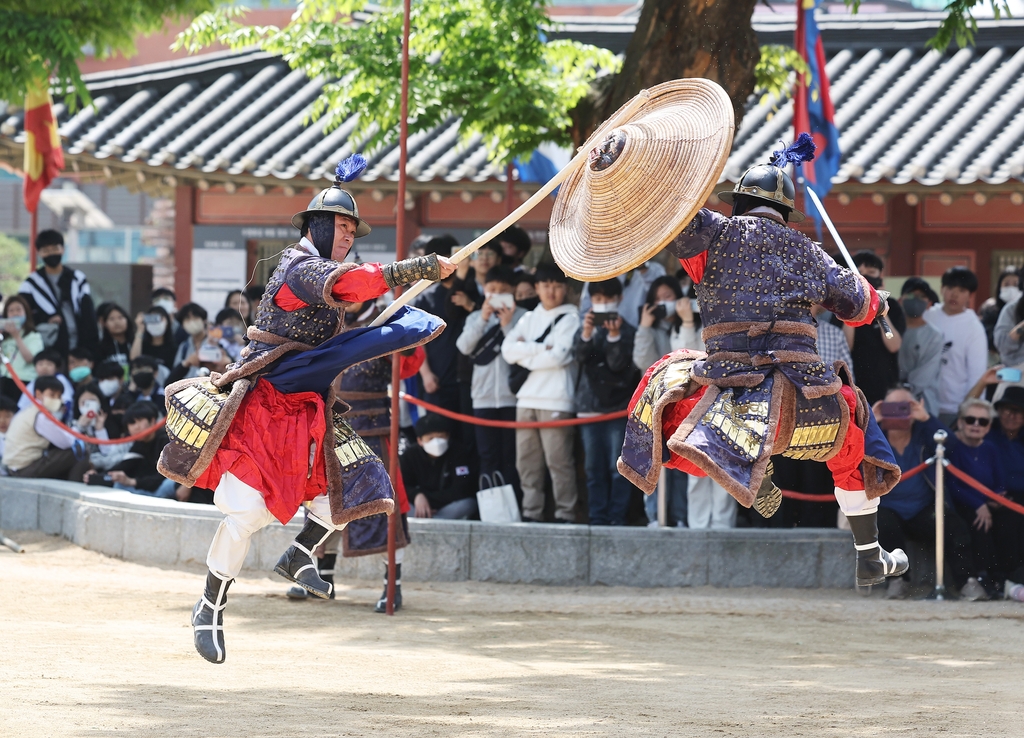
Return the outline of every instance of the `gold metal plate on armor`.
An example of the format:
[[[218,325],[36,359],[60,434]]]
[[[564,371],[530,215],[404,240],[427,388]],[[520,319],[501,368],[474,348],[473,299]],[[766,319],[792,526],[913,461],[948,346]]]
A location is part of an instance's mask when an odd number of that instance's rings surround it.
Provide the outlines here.
[[[769,403],[765,401],[733,403],[733,393],[731,389],[723,389],[705,415],[704,422],[717,430],[728,443],[739,450],[752,461],[758,459],[767,434],[768,425]]]
[[[696,359],[666,362],[652,375],[646,388],[633,409],[631,417],[647,429],[651,429],[653,420],[654,402],[671,390],[687,387],[691,381],[693,364],[697,360]]]
[[[797,426],[787,449],[782,455],[797,460],[806,460],[823,461],[834,451],[840,428],[840,422],[819,425]]]
[[[200,449],[204,446],[219,415],[230,396],[230,387],[226,390],[215,386],[208,380],[190,385],[171,395],[167,402],[168,410],[166,428],[170,438],[193,448]]]
[[[366,443],[352,428],[347,422],[338,415],[334,415],[333,419],[334,425],[334,435],[335,453],[343,469],[348,469],[368,462],[377,459],[376,455]]]

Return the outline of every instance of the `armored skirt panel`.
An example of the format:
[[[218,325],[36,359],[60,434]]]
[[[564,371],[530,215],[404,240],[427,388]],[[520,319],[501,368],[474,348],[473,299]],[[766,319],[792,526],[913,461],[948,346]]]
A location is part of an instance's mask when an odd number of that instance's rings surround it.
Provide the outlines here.
[[[899,480],[899,466],[880,449],[873,454],[865,455],[865,433],[872,438],[870,411],[862,394],[849,384],[848,369],[839,361],[828,368],[846,382],[832,392],[808,397],[797,389],[786,372],[768,368],[763,379],[752,386],[719,386],[700,381],[695,372],[707,362],[707,354],[683,350],[668,355],[649,369],[631,400],[622,455],[617,463],[620,472],[649,495],[655,490],[663,464],[698,476],[710,476],[747,508],[752,504],[773,454],[827,462],[838,483],[854,476],[862,480],[869,499],[887,493]]]

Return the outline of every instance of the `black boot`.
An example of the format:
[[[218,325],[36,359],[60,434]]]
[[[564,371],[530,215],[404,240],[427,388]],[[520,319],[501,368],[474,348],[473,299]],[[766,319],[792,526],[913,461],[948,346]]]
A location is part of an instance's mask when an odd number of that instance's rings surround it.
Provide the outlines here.
[[[207,577],[205,588],[202,598],[196,603],[192,613],[192,623],[194,630],[194,644],[199,654],[212,663],[223,663],[226,657],[223,623],[223,611],[226,606],[227,591],[234,579],[225,579],[209,570]]]
[[[332,589],[329,599],[335,600],[335,592],[333,588],[334,580],[334,567],[337,555],[335,554],[326,554],[319,559],[318,570],[322,580],[332,585]],[[309,593],[303,588],[299,586],[292,586],[286,594],[287,598],[293,600],[303,600],[310,599]]]
[[[765,519],[771,518],[778,510],[781,505],[782,499],[781,491],[774,483],[772,478],[774,469],[771,461],[769,461],[756,496],[753,506],[758,513]]]
[[[311,594],[324,599],[329,599],[333,592],[333,585],[323,580],[318,573],[317,561],[312,552],[334,531],[323,524],[313,515],[307,515],[303,529],[279,560],[273,571],[294,582]]]
[[[855,515],[847,517],[852,531],[857,552],[856,579],[857,586],[864,587],[883,583],[887,577],[902,576],[909,568],[908,557],[902,549],[894,549],[891,553],[884,550],[878,543],[877,512],[864,515]]]
[[[396,566],[394,609],[396,611],[401,608],[402,603],[401,582],[401,565],[399,562]],[[384,590],[381,597],[377,602],[375,606],[375,612],[380,613],[386,613],[387,597],[387,590],[389,578],[389,574],[387,564],[385,564]]]

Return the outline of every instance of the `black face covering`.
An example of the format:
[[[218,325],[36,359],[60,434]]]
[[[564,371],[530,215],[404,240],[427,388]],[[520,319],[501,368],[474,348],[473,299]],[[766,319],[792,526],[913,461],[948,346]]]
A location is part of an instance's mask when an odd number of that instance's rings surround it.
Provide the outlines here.
[[[312,213],[308,219],[308,237],[322,258],[330,259],[332,255],[335,229],[335,214],[331,212]]]
[[[135,384],[140,390],[147,391],[154,385],[154,373],[147,371],[140,371],[132,374],[132,378]]]
[[[907,317],[914,319],[922,317],[927,307],[925,300],[915,296],[903,297],[901,303],[903,310]]]
[[[531,311],[536,309],[540,303],[540,298],[536,296],[534,297],[526,298],[522,300],[517,300],[516,305],[528,311]]]
[[[865,280],[873,287],[876,289],[880,289],[883,285],[883,281],[881,277],[864,276]]]
[[[62,258],[62,254],[50,254],[42,258],[42,260],[47,266],[51,268],[55,268],[61,264]]]

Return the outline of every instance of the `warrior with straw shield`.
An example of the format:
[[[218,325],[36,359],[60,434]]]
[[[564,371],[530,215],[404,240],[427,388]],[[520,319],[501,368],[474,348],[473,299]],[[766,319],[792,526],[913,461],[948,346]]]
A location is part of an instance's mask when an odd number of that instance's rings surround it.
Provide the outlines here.
[[[729,98],[717,84],[700,78],[669,82],[646,91],[649,99],[627,120],[606,132],[584,166],[572,173],[560,192],[552,214],[551,239],[553,256],[569,275],[589,282],[623,273],[667,248],[695,283],[707,353],[680,350],[666,356],[649,368],[631,400],[619,471],[648,494],[655,490],[662,465],[716,480],[742,504],[770,517],[781,504],[781,491],[772,483],[771,455],[825,461],[834,476],[836,500],[850,522],[857,554],[856,583],[862,587],[906,572],[909,563],[903,550],[885,551],[877,544],[877,500],[899,481],[900,469],[866,402],[843,363],[826,364],[818,355],[812,305],[822,305],[852,327],[884,319],[887,299],[855,271],[840,266],[815,243],[787,224],[804,219],[794,204],[795,189],[785,167],[813,158],[814,144],[806,134],[773,155],[769,163],[748,168],[732,191],[720,193],[721,200],[732,204],[732,218],[702,207],[721,175],[732,143],[733,117]]]
[[[394,493],[383,464],[343,419],[344,402],[336,402],[331,386],[335,377],[349,366],[427,343],[445,327],[442,320],[414,308],[402,307],[380,328],[365,327],[346,330],[344,312],[349,305],[375,299],[392,288],[422,279],[439,280],[454,272],[454,264],[434,254],[385,265],[343,263],[355,239],[369,234],[370,226],[360,218],[354,197],[341,186],[359,175],[367,163],[359,154],[338,164],[336,183],[318,194],[291,222],[301,231],[301,241],[285,250],[267,286],[240,361],[207,378],[188,379],[166,388],[170,441],[160,458],[160,472],[176,481],[215,489],[214,503],[225,515],[210,547],[205,590],[191,613],[195,647],[212,664],[226,660],[223,620],[229,586],[241,570],[253,533],[277,520],[286,525],[304,502],[308,507],[305,525],[273,570],[317,597],[330,598],[333,586],[320,577],[313,552],[335,531],[360,518],[394,511]]]

